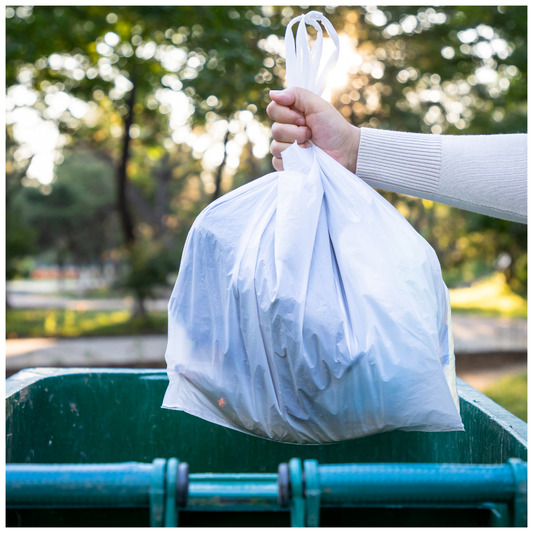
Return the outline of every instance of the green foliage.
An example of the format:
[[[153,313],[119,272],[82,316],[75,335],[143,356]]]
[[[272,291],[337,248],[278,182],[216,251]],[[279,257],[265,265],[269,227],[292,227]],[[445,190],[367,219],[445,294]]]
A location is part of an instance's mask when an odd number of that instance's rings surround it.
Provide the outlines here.
[[[159,283],[172,262],[177,266],[188,230],[195,217],[212,198],[200,157],[183,138],[173,136],[172,118],[161,94],[184,92],[183,107],[191,106],[190,130],[198,137],[217,119],[231,120],[246,109],[267,126],[268,89],[281,87],[285,78],[284,63],[272,46],[269,36],[283,37],[287,23],[294,16],[312,9],[323,11],[337,29],[348,36],[368,68],[349,72],[346,86],[334,91],[332,102],[353,124],[405,131],[456,134],[489,134],[527,131],[527,6],[408,6],[368,7],[170,6],[37,6],[12,10],[6,21],[6,84],[8,89],[19,83],[38,92],[33,108],[46,115],[49,96],[62,91],[91,104],[90,120],[76,120],[67,108],[56,121],[66,140],[65,162],[58,167],[51,193],[37,200],[37,187],[23,201],[33,203],[29,211],[12,203],[7,210],[13,222],[8,227],[8,271],[12,275],[35,239],[40,250],[51,247],[81,262],[93,262],[118,253],[122,242],[108,192],[95,194],[107,208],[100,212],[83,192],[91,181],[82,181],[83,167],[74,168],[69,152],[91,150],[104,165],[109,186],[124,154],[124,119],[132,113],[136,135],[131,140],[127,168],[136,239],[147,235],[173,259],[155,267],[153,257],[143,243],[133,250],[125,285],[147,295],[149,282]],[[399,194],[383,193],[436,250],[447,282],[459,286],[501,268],[511,289],[525,296],[527,281],[526,227]],[[271,170],[269,157],[259,162],[245,145],[239,170],[222,185],[224,192]],[[12,127],[8,125],[8,161],[13,179],[21,179],[29,161],[15,155]],[[112,79],[118,74],[135,85],[135,102],[130,110],[131,87],[119,91]],[[487,56],[484,52],[494,39],[505,39],[509,50]],[[81,76],[65,64],[54,66],[54,54],[76,59]],[[493,70],[499,79],[483,84],[475,75],[482,68]],[[162,60],[162,50],[173,51],[175,62]],[[508,256],[509,266],[496,265]]]
[[[35,242],[37,238],[37,231],[28,222],[22,214],[20,209],[17,205],[17,198],[22,191],[21,178],[8,163],[6,167],[6,210],[5,214],[6,218],[6,241],[5,245],[6,255],[6,278],[9,280],[23,276],[27,273],[25,258],[36,251],[36,247]]]
[[[194,206],[188,197],[175,204],[192,172],[202,171],[187,146],[177,147],[170,141],[168,106],[156,98],[161,92],[182,89],[193,111],[193,124],[203,124],[210,115],[230,119],[237,112],[248,107],[262,119],[266,118],[265,87],[261,91],[256,79],[265,54],[256,46],[257,40],[271,31],[266,27],[253,24],[243,8],[223,8],[198,6],[112,7],[95,6],[79,7],[39,7],[25,10],[8,18],[7,73],[8,87],[21,82],[21,72],[26,74],[26,83],[38,94],[34,109],[47,113],[47,97],[59,91],[91,103],[96,120],[89,124],[75,120],[67,109],[58,120],[59,129],[69,136],[71,149],[79,145],[90,147],[117,169],[125,156],[123,136],[116,134],[116,128],[124,128],[124,117],[134,114],[133,123],[140,133],[132,142],[132,150],[127,162],[127,171],[132,182],[129,198],[135,209],[136,234],[152,233],[167,250],[174,243],[178,258],[192,219],[208,201],[205,195],[196,195]],[[79,247],[94,242],[108,248],[120,246],[94,230],[94,239],[81,238],[77,244],[73,237],[80,227],[89,227],[83,213],[94,220],[101,220],[109,215],[81,208],[77,191],[58,179],[51,194],[38,198],[37,188],[28,193],[28,199],[37,209],[32,211],[31,222],[42,228],[40,239],[42,245],[56,248],[60,256],[74,256],[80,261],[89,262],[101,259],[104,250],[94,246],[88,251]],[[122,286],[134,289],[140,299],[151,293],[150,283],[159,284],[170,264],[167,260],[156,261],[147,250],[146,243],[135,243],[132,250],[124,254],[131,260]],[[112,80],[119,73],[132,84],[120,93]],[[81,77],[60,60],[68,56],[76,60]],[[157,48],[175,53],[174,63],[153,52]],[[129,101],[133,85],[135,89],[134,105]],[[109,34],[119,42],[107,45]],[[104,223],[99,229],[108,233]],[[174,209],[169,205],[174,197]]]
[[[6,313],[6,337],[11,338],[44,337],[83,337],[117,335],[165,334],[167,330],[167,313],[151,313],[144,317],[134,317],[130,310],[114,311],[79,311],[67,309],[8,309]]]
[[[6,276],[9,281],[19,276],[23,277],[28,273],[25,267],[28,263],[23,260],[35,250],[36,230],[27,224],[18,211],[9,204],[6,213]]]
[[[227,118],[252,103],[259,104],[254,111],[266,119],[265,97],[269,87],[261,87],[255,79],[266,55],[257,45],[258,40],[269,35],[279,22],[272,24],[270,28],[252,23],[246,12],[261,13],[260,7],[167,6],[135,7],[76,6],[62,7],[35,6],[31,16],[21,19],[16,15],[7,20],[7,87],[14,85],[22,68],[30,68],[33,87],[40,92],[40,103],[50,91],[51,83],[83,100],[94,102],[110,112],[114,111],[123,116],[129,91],[110,93],[114,87],[110,74],[102,73],[101,64],[110,65],[135,84],[138,104],[134,109],[136,123],[142,126],[144,145],[160,148],[168,128],[168,112],[154,101],[155,91],[171,86],[173,90],[183,89],[194,106],[194,117],[201,124],[210,111]],[[68,68],[51,68],[48,61],[51,54],[69,54],[78,59],[86,74],[81,80],[74,79]],[[155,45],[186,53],[178,55],[176,61],[166,63],[152,51]],[[100,44],[106,46],[105,37],[111,31],[121,40],[106,52],[97,51]],[[72,135],[82,126],[69,127],[68,112],[59,125]],[[214,106],[206,102],[212,94],[218,98]]]
[[[498,381],[482,392],[487,396],[518,417],[527,422],[527,372],[515,375],[507,376]]]
[[[37,188],[29,187],[19,190],[16,207],[17,216],[24,219],[30,228],[38,228],[37,251],[57,250],[60,262],[69,260],[79,264],[87,264],[94,261],[101,262],[105,251],[117,245],[117,240],[114,216],[114,200],[111,169],[103,162],[95,158],[92,152],[74,150],[69,152],[65,161],[58,169],[58,177],[48,194],[44,194]]]
[[[348,120],[358,125],[404,131],[456,134],[489,134],[527,132],[527,19],[525,6],[462,6],[433,8],[388,6],[379,8],[388,20],[379,27],[371,21],[376,8],[338,7],[330,17],[337,29],[342,28],[359,42],[358,50],[376,65],[384,66],[384,75],[377,81],[370,75],[355,74],[346,88],[339,91],[335,104]],[[527,229],[525,225],[497,219],[395,193],[383,193],[435,249],[441,263],[445,280],[453,286],[469,283],[498,269],[503,270],[510,288],[525,296],[527,283]],[[497,38],[508,43],[508,50],[483,56]],[[480,69],[488,69],[498,79],[489,83],[481,83]],[[402,25],[403,33],[394,37],[387,29],[396,24],[396,30]],[[413,24],[409,32],[404,31],[408,20]],[[453,50],[453,57],[445,58],[446,53]],[[499,262],[507,263],[511,263],[500,268]],[[463,33],[469,31],[468,39]]]
[[[128,253],[127,272],[120,283],[121,287],[132,290],[136,294],[140,301],[153,296],[155,288],[167,286],[169,274],[177,269],[177,265],[173,259],[173,254],[164,248],[162,241],[144,237],[136,241],[136,242]]]

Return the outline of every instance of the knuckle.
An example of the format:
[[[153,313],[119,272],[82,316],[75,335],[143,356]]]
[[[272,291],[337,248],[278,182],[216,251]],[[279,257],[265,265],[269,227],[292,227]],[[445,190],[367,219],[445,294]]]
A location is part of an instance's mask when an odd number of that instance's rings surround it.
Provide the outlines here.
[[[275,141],[273,141],[271,145],[271,152],[275,157],[279,158],[281,157],[281,153],[283,150],[284,149],[282,145],[279,143]]]
[[[271,129],[272,135],[274,139],[279,140],[280,136],[280,126],[282,126],[278,123],[276,122],[272,125]]]
[[[301,98],[302,94],[301,88],[299,87],[292,87],[291,89],[292,91],[296,101],[297,101]]]

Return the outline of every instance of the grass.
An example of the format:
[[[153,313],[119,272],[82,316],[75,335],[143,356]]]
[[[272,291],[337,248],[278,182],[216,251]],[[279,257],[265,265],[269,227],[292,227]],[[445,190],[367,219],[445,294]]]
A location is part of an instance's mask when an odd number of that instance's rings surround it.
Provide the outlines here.
[[[156,334],[167,334],[167,312],[151,313],[144,319],[133,316],[130,310],[109,311],[81,311],[66,309],[8,309],[6,315],[6,330],[7,338],[50,337],[116,336],[121,335]]]
[[[524,372],[519,374],[507,376],[498,381],[482,392],[487,396],[519,418],[527,422],[527,373]]]
[[[503,273],[496,273],[491,276],[473,283],[471,287],[464,288],[450,289],[450,296],[452,311],[460,313],[478,314],[488,316],[496,316],[514,318],[527,318],[527,300],[519,295],[513,292],[506,282],[505,277]]]
[[[43,337],[65,337],[148,334],[154,333],[165,334],[167,330],[167,313],[150,313],[146,319],[134,318],[129,310],[113,311],[84,311],[83,307],[78,309],[8,309],[6,319],[6,333],[8,338]],[[514,292],[508,286],[502,273],[494,273],[493,275],[473,283],[471,287],[450,289],[451,306],[454,313],[464,313],[515,318],[527,318],[527,300]],[[93,291],[92,296],[102,297],[111,295],[104,290]]]

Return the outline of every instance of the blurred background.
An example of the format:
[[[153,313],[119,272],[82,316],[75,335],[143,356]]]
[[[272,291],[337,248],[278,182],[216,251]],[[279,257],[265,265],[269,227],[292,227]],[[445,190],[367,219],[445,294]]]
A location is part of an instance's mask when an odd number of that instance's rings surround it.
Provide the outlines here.
[[[177,274],[186,235],[197,214],[217,197],[273,170],[269,152],[271,123],[266,114],[269,89],[282,89],[285,77],[284,31],[292,17],[313,9],[323,12],[337,29],[341,43],[340,61],[324,96],[353,124],[368,127],[446,135],[514,133],[527,131],[527,10],[526,6],[374,7],[166,6],[162,7],[92,6],[7,6],[6,11],[6,70],[7,140],[6,167],[7,375],[31,366],[76,366],[163,367],[167,325],[166,305]],[[527,273],[526,226],[471,213],[426,200],[380,191],[436,250],[451,294],[458,375],[526,420],[526,357]],[[324,57],[334,47],[326,39]]]

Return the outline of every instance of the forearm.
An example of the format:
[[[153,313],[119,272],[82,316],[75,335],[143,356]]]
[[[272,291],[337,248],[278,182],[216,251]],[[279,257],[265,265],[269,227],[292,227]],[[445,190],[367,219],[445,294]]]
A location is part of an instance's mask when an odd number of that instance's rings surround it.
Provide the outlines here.
[[[357,159],[356,174],[374,187],[432,200],[464,209],[508,220],[527,223],[527,134],[497,135],[455,136],[407,133],[366,128],[362,128]]]

